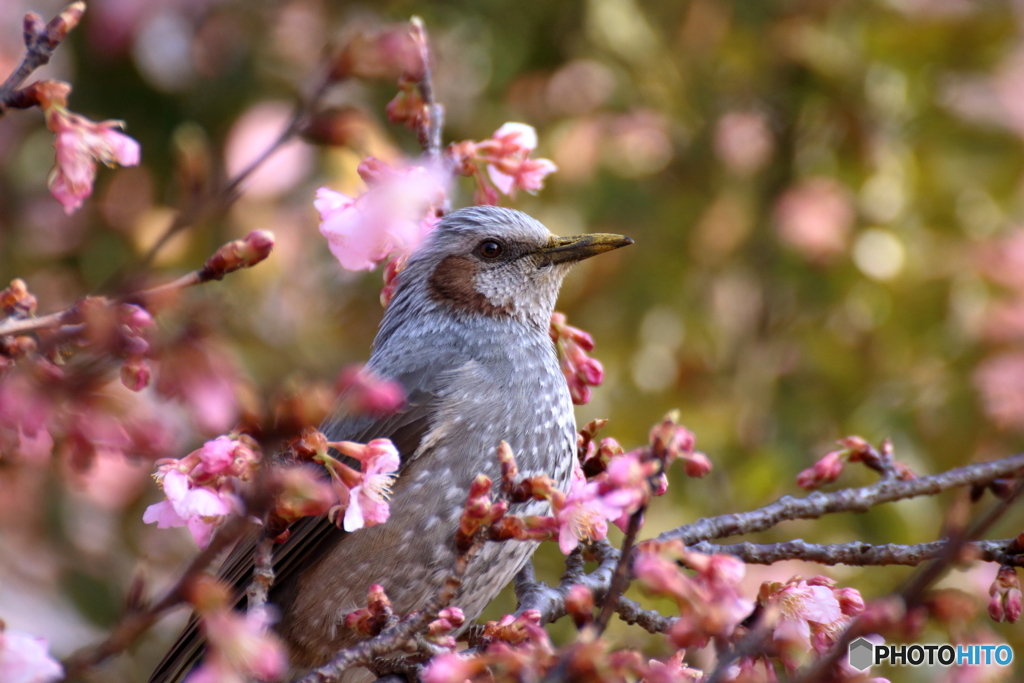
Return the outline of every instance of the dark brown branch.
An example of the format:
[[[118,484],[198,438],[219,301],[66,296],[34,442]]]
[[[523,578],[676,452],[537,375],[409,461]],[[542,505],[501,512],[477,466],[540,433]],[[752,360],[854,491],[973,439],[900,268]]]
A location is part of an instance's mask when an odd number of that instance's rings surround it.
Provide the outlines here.
[[[841,544],[815,544],[796,539],[791,541],[769,544],[758,544],[747,542],[728,545],[717,545],[705,541],[689,546],[691,550],[708,554],[720,553],[732,555],[749,564],[768,564],[788,560],[801,560],[827,565],[841,564],[855,566],[884,565],[903,565],[914,566],[940,556],[950,542],[946,540],[910,545],[886,544],[876,545],[860,542]],[[1024,567],[1024,555],[1008,552],[1008,547],[1015,539],[1003,539],[964,544],[963,555],[971,559]]]
[[[419,131],[420,143],[429,159],[434,162],[441,160],[442,146],[442,132],[444,124],[444,107],[436,101],[432,72],[433,66],[431,53],[424,23],[420,17],[413,17],[411,21],[413,36],[419,48],[423,67],[422,76],[417,84],[428,112],[426,130]]]
[[[757,510],[702,519],[661,534],[657,539],[662,541],[678,539],[689,545],[702,541],[746,534],[766,530],[782,522],[799,519],[817,519],[827,514],[839,512],[865,512],[875,505],[926,495],[934,495],[951,488],[988,483],[996,479],[1019,475],[1024,466],[1024,453],[1006,458],[965,466],[934,475],[904,481],[885,479],[866,487],[841,490],[829,493],[814,492],[803,498],[787,496]]]

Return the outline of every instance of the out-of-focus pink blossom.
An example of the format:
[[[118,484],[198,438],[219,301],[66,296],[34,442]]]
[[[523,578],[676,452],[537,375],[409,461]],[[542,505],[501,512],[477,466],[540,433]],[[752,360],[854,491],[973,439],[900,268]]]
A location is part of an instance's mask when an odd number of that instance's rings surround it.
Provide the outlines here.
[[[92,194],[97,160],[107,165],[136,166],[140,159],[140,146],[135,140],[117,131],[123,126],[123,122],[115,121],[94,122],[69,111],[62,106],[55,104],[46,110],[47,127],[55,134],[56,164],[50,174],[49,185],[51,193],[64,207],[65,212],[69,215],[80,208],[85,198]]]
[[[986,277],[999,284],[1024,293],[1024,229],[1016,228],[1005,236],[987,242],[979,246],[974,255],[974,259],[977,269]]]
[[[980,396],[985,413],[999,427],[1016,431],[1024,431],[1024,352],[1005,352],[988,358],[980,363],[975,371],[973,379]]]
[[[594,348],[593,338],[586,332],[567,324],[566,315],[556,311],[552,316],[549,333],[559,353],[561,368],[569,386],[570,394],[575,404],[580,405],[588,403],[592,394],[591,387],[600,385],[603,381],[604,371],[600,362],[586,354]]]
[[[808,179],[785,191],[778,200],[774,208],[774,218],[780,238],[810,261],[827,262],[846,250],[849,232],[853,226],[855,216],[853,205],[844,188],[831,179],[822,177]]]
[[[265,615],[249,613],[244,615],[225,608],[206,611],[200,610],[203,628],[208,642],[208,649],[201,666],[190,674],[185,683],[240,683],[253,678],[260,681],[274,681],[284,674],[288,665],[284,649],[277,637],[267,631],[268,623]]]
[[[390,256],[398,258],[411,253],[422,241],[434,225],[435,208],[443,203],[447,190],[448,176],[443,170],[419,166],[397,169],[388,167],[382,172],[377,166],[359,169],[371,185],[368,191],[355,198],[324,188],[318,189],[314,203],[321,216],[320,232],[327,240],[331,251],[346,270],[370,270]]]
[[[47,683],[63,679],[64,671],[59,662],[49,655],[47,641],[18,630],[4,629],[0,625],[0,680],[4,683]]]
[[[291,104],[279,101],[269,101],[256,104],[245,112],[234,124],[229,134],[225,147],[225,164],[229,175],[235,176],[242,172],[271,148],[287,126],[292,113]],[[312,167],[314,151],[312,146],[296,137],[277,147],[267,161],[250,174],[245,182],[246,195],[253,197],[276,197],[294,187],[306,177]]]
[[[683,648],[664,661],[651,659],[648,663],[641,683],[697,683],[702,680],[704,674],[700,670],[691,668],[684,663],[683,659],[687,653]]]
[[[223,433],[233,426],[239,410],[237,387],[239,372],[233,357],[221,346],[210,338],[194,338],[189,336],[170,346],[164,353],[161,359],[156,384],[157,393],[180,400],[188,409],[197,425],[206,433]]]
[[[731,112],[723,116],[716,125],[714,136],[714,146],[717,157],[736,175],[745,176],[757,172],[770,160],[774,147],[772,135],[764,116],[760,112],[749,111],[747,112]]]
[[[745,573],[745,565],[735,558],[719,555],[710,556],[686,550],[681,542],[671,541],[666,543],[648,542],[640,545],[634,565],[634,572],[645,588],[654,593],[669,596],[675,599],[680,609],[680,617],[669,635],[678,647],[703,647],[712,637],[721,636],[728,637],[753,610],[753,603],[739,594],[739,584]],[[696,575],[691,576],[680,570],[679,563],[694,570]]]
[[[355,413],[366,413],[379,416],[393,413],[405,403],[405,391],[400,383],[378,377],[370,369],[360,365],[352,365],[343,369],[338,378],[337,384],[338,392],[346,402],[346,407]]]
[[[420,680],[424,683],[463,683],[485,670],[485,662],[480,658],[471,658],[462,656],[456,653],[450,653],[434,656],[421,673]]]
[[[848,624],[849,618],[843,612],[832,588],[826,585],[813,585],[801,579],[794,579],[785,584],[764,584],[757,601],[768,609],[777,611],[778,616],[773,629],[773,639],[782,647],[782,660],[790,670],[797,666],[800,657],[810,652],[813,646],[823,647],[833,640],[838,626]]]
[[[206,547],[218,522],[233,509],[233,502],[227,495],[209,488],[200,486],[191,489],[188,475],[176,470],[170,470],[164,474],[161,483],[167,499],[148,507],[143,516],[144,523],[156,523],[159,529],[187,526],[200,549]]]

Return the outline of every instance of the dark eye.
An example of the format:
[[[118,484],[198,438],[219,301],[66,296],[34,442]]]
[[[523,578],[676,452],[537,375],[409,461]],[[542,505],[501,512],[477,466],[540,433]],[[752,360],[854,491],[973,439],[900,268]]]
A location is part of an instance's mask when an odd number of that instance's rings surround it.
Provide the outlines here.
[[[481,256],[488,259],[492,259],[500,256],[503,251],[503,247],[502,244],[494,240],[486,240],[479,245],[478,252]]]

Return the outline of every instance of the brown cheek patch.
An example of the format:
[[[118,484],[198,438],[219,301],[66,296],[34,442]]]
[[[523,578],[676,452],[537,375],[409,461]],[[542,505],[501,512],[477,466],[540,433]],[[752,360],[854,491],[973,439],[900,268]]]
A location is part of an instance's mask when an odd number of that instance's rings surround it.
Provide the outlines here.
[[[468,312],[494,317],[512,315],[509,307],[493,305],[483,294],[476,290],[474,282],[478,267],[468,256],[449,256],[442,260],[431,275],[429,281],[430,295],[434,300]]]

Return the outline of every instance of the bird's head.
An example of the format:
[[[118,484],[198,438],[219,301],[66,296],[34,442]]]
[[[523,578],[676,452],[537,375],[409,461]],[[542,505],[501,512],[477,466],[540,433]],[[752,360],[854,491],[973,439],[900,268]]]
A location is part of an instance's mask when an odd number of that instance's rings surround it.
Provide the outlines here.
[[[610,234],[587,234],[569,237],[555,237],[541,223],[520,211],[492,206],[478,206],[459,210],[447,215],[414,254],[401,274],[392,306],[402,305],[404,299],[416,299],[450,309],[455,315],[514,318],[546,330],[562,281],[572,265],[586,258],[632,244],[632,238]]]

